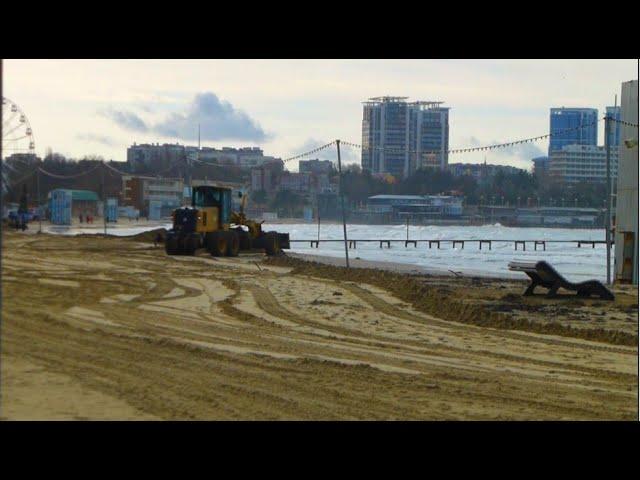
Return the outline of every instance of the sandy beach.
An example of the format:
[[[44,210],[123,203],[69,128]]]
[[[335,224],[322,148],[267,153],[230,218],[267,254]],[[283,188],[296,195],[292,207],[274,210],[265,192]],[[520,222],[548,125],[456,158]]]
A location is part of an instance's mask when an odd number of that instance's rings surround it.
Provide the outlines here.
[[[257,252],[234,258],[213,258],[204,251],[193,257],[168,257],[150,242],[152,234],[124,237],[37,235],[3,230],[0,419],[255,419],[331,420],[336,419],[495,420],[632,419],[638,418],[638,295],[634,287],[615,287],[616,302],[571,297],[549,300],[541,296],[521,298],[525,281],[464,276],[353,259],[353,269],[346,271],[337,259],[292,255],[269,259]]]

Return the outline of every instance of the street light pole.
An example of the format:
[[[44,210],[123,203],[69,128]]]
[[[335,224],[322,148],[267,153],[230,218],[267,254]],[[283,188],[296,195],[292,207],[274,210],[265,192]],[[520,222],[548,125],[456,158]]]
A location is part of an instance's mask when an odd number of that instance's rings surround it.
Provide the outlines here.
[[[341,202],[342,215],[343,225],[344,243],[345,251],[346,267],[349,268],[349,264],[348,245],[347,240],[346,219],[346,215],[344,203],[344,187],[341,166],[340,140],[336,140],[339,177],[339,183]]]
[[[611,183],[610,160],[610,143],[609,139],[611,126],[608,114],[605,118],[605,136],[606,158],[606,216],[605,223],[606,233],[605,237],[606,241],[606,251],[607,285],[611,285]]]
[[[42,233],[42,214],[40,208],[40,188],[39,171],[39,167],[36,171],[37,189],[37,206],[36,204],[38,214],[39,222],[39,228],[38,233]]]
[[[104,229],[104,233],[106,237],[107,231],[107,205],[105,185],[104,170],[105,165],[103,160],[102,165],[104,166],[101,170],[102,193],[103,201],[103,209]]]

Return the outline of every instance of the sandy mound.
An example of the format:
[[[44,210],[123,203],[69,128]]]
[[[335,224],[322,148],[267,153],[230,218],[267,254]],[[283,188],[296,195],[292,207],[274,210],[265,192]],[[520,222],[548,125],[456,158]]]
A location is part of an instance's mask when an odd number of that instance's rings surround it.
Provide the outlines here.
[[[134,235],[125,237],[126,238],[134,241],[141,242],[154,242],[159,233],[163,240],[166,236],[167,230],[164,228],[156,228],[158,229],[151,230]]]

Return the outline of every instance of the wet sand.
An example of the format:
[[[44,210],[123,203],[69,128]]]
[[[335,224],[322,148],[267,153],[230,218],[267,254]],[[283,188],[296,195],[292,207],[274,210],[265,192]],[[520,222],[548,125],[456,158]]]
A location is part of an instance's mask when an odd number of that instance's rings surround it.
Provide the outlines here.
[[[243,419],[637,419],[637,347],[629,341],[637,337],[637,292],[622,292],[614,304],[592,300],[556,304],[558,321],[549,318],[548,303],[534,297],[538,311],[508,295],[523,286],[522,282],[393,273],[370,269],[355,269],[347,275],[341,268],[289,258],[268,259],[258,252],[234,258],[214,258],[203,252],[194,257],[170,257],[144,239],[27,235],[16,232],[4,232],[2,262],[2,418]],[[501,320],[495,307],[515,306],[539,323],[552,322],[561,327],[534,327]],[[586,312],[581,328],[562,328],[580,308]],[[591,313],[596,306],[608,320],[605,330]],[[636,327],[627,326],[627,319],[618,315],[634,316]],[[463,289],[466,293],[459,307],[453,308]]]

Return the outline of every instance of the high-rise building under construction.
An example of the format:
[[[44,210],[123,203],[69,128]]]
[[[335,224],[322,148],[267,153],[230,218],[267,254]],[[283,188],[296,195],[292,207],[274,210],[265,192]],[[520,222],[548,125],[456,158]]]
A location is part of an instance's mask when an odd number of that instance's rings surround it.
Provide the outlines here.
[[[372,173],[387,173],[399,178],[405,178],[418,168],[431,167],[445,169],[448,163],[449,135],[449,108],[441,106],[443,102],[418,101],[409,103],[406,97],[376,97],[364,102],[362,130],[362,168]]]
[[[552,152],[559,151],[565,146],[572,145],[596,146],[598,137],[598,110],[594,108],[561,108],[550,108],[550,129],[551,137],[549,143],[549,156],[551,156]]]

